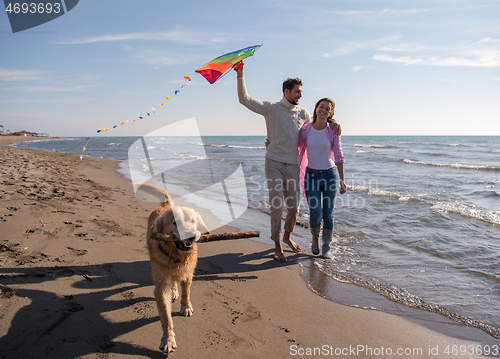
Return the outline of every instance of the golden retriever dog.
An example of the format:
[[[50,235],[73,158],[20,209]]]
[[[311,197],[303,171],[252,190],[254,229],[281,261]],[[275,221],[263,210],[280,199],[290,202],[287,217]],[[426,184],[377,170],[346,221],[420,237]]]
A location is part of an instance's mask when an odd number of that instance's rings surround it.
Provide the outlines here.
[[[147,227],[147,246],[150,258],[150,265],[155,288],[154,292],[163,332],[159,349],[167,354],[175,350],[176,344],[171,313],[171,303],[180,296],[177,288],[177,281],[181,284],[182,291],[180,315],[189,316],[193,315],[193,308],[190,299],[190,288],[195,267],[197,263],[197,243],[201,234],[209,232],[200,215],[192,209],[175,205],[167,192],[155,186],[142,184],[141,189],[158,198],[158,195],[163,196],[161,206],[154,210],[149,217]],[[169,235],[174,241],[164,241],[156,238],[159,233]]]

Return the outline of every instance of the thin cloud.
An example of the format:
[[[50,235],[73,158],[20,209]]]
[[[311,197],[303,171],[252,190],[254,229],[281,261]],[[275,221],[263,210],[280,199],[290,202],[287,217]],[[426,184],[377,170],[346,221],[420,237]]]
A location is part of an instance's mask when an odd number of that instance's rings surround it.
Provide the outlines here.
[[[328,13],[339,15],[363,17],[371,17],[394,16],[400,16],[409,15],[407,16],[422,14],[439,11],[443,11],[447,12],[457,10],[467,10],[469,11],[477,9],[481,9],[489,7],[491,5],[469,5],[461,7],[459,6],[445,7],[423,8],[397,9],[387,8],[379,10],[359,10],[337,11],[325,11]]]
[[[17,92],[48,92],[52,93],[59,92],[76,92],[89,90],[92,86],[79,85],[81,86],[64,87],[50,86],[17,86],[8,88],[7,90]]]
[[[32,117],[37,119],[50,117],[48,113],[42,112],[2,112],[0,115],[5,118],[21,118]]]
[[[158,68],[161,67],[173,65],[180,64],[184,63],[184,61],[174,58],[164,53],[152,51],[145,51],[147,52],[139,53],[135,54],[135,57],[145,64],[152,65]]]
[[[59,103],[65,103],[69,101],[67,100],[61,100],[63,99],[55,100],[44,100],[24,99],[10,99],[8,100],[0,100],[0,102],[16,103],[27,104],[40,104]]]
[[[401,56],[397,57],[384,54],[377,54],[372,57],[373,60],[390,63],[408,66],[409,65],[425,65],[432,66],[455,67],[461,66],[468,67],[500,67],[500,40],[498,40],[488,37],[483,39],[478,43],[470,46],[462,50],[459,55],[451,56],[429,56],[425,57],[409,56]]]
[[[174,65],[186,63],[185,55],[174,54],[168,51],[155,49],[141,50],[136,50],[129,46],[124,46],[123,49],[124,52],[128,52],[142,63],[153,66],[157,68]]]
[[[192,30],[174,29],[174,30],[163,32],[145,32],[108,35],[58,42],[57,44],[65,45],[110,42],[140,40],[169,41],[191,45],[196,45],[211,42],[226,42],[229,40],[223,35],[211,34],[206,31],[200,30]]]
[[[433,11],[433,9],[393,9],[387,8],[385,9],[368,11],[370,10],[363,10],[341,11],[328,11],[326,12],[339,15],[362,16],[368,16],[375,15],[373,16],[394,15],[412,15],[426,13]]]
[[[429,48],[421,45],[407,44],[391,44],[389,45],[383,46],[378,49],[379,51],[388,52],[416,52],[420,51],[429,50]]]
[[[376,67],[372,66],[353,66],[352,68],[353,72],[357,72],[364,69],[372,69]]]
[[[0,67],[0,81],[5,82],[29,81],[34,80],[40,80],[44,78],[40,75],[44,73],[43,72],[32,70],[18,70],[8,69]]]
[[[353,53],[360,50],[367,49],[378,49],[384,44],[395,41],[401,38],[401,35],[394,35],[385,38],[374,40],[362,42],[352,42],[328,53],[326,53],[321,57],[332,57],[341,56]]]
[[[475,58],[455,57],[445,57],[433,56],[426,58],[421,58],[409,56],[395,57],[387,55],[374,55],[373,59],[377,61],[399,64],[406,65],[427,65],[434,66],[455,67],[459,66],[478,67],[500,67],[500,59]]]

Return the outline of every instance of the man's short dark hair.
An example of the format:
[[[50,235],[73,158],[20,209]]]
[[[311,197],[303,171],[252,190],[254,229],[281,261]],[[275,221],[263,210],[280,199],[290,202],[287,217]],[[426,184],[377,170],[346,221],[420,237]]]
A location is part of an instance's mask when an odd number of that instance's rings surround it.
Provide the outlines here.
[[[302,86],[303,84],[301,79],[297,78],[287,78],[283,83],[283,93],[285,93],[285,89],[292,90],[295,86],[296,85]]]

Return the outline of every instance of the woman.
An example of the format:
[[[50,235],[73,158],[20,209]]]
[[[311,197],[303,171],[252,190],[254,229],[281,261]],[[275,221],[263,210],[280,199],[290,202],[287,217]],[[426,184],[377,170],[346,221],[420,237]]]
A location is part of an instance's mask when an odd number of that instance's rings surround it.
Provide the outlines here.
[[[323,98],[316,103],[312,123],[305,124],[301,129],[298,142],[299,152],[300,177],[310,210],[310,225],[312,236],[311,252],[315,255],[319,255],[319,239],[321,228],[321,223],[323,219],[322,256],[326,259],[333,259],[330,249],[330,245],[333,238],[334,220],[334,205],[337,189],[340,185],[340,194],[346,193],[346,184],[344,178],[344,159],[341,146],[340,136],[333,130],[331,125],[335,104],[330,98]]]

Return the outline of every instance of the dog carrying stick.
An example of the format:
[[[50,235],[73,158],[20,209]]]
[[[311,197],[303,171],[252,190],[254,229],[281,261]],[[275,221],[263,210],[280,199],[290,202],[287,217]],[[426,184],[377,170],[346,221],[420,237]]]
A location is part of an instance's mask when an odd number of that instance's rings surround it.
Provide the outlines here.
[[[244,232],[239,232],[216,234],[202,234],[197,242],[200,243],[227,240],[258,237],[260,236],[260,231],[248,231]],[[155,239],[167,242],[174,242],[179,240],[177,238],[170,235],[159,233],[154,233],[153,236]]]

